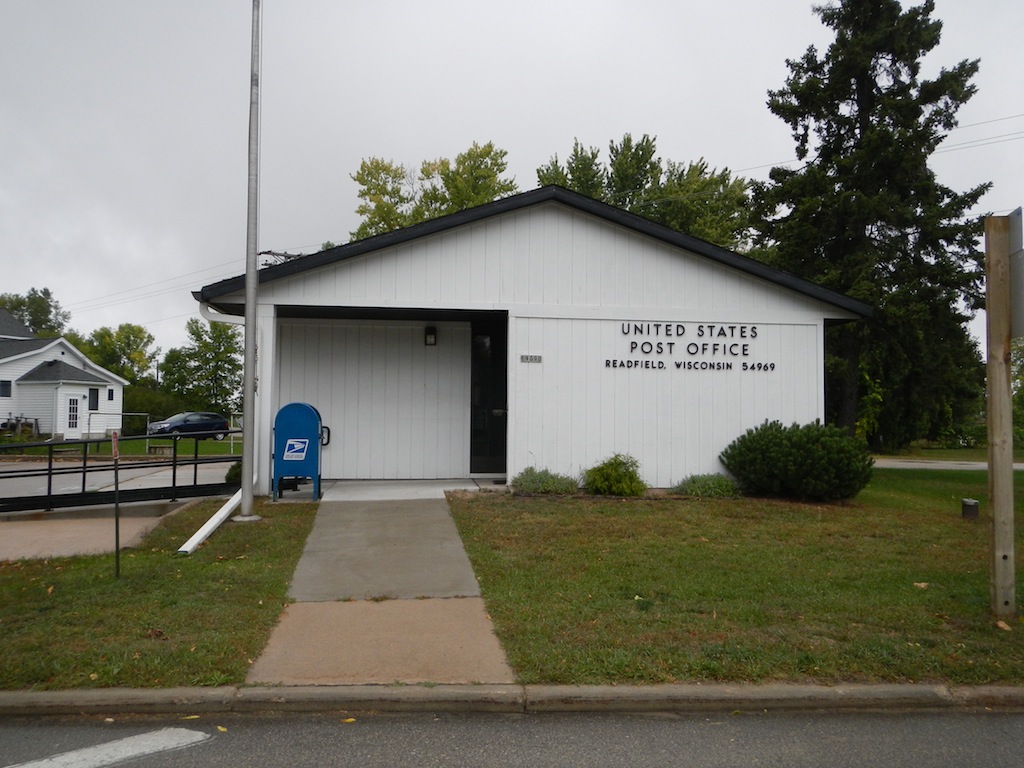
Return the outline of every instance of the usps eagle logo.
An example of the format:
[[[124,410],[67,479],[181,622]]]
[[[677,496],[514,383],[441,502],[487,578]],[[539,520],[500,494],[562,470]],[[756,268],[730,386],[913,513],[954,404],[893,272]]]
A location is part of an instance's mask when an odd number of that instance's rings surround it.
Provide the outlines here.
[[[308,448],[309,440],[305,438],[288,438],[284,448],[283,460],[288,461],[301,461],[305,459]]]

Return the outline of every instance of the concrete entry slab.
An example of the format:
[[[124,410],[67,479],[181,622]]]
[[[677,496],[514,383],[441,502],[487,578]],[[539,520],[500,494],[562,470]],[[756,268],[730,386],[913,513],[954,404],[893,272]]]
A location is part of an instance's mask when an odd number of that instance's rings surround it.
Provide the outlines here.
[[[452,480],[384,480],[380,481],[366,480],[345,480],[325,481],[321,501],[377,501],[384,500],[443,499],[446,490],[478,490],[479,486],[475,480],[450,479]]]
[[[262,655],[252,666],[246,681],[251,684],[284,685],[333,685],[415,683],[459,684],[515,682],[480,598],[463,598],[369,602],[297,603],[287,606]]]
[[[313,527],[295,572],[289,594],[295,601],[310,602],[382,598],[397,599],[475,597],[480,595],[479,587],[446,502],[442,499],[424,500],[347,502],[321,502]]]

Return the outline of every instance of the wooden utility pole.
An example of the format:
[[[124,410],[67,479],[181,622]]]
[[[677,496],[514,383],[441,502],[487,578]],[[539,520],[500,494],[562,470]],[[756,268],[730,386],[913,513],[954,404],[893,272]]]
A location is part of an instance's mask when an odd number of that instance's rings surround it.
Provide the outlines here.
[[[1015,615],[1014,497],[1011,371],[1010,361],[1012,332],[1011,249],[1011,216],[985,218],[987,340],[988,352],[987,366],[989,493],[992,516],[990,580],[991,610],[996,617],[1009,617]],[[1018,209],[1016,220],[1018,228],[1020,220]]]

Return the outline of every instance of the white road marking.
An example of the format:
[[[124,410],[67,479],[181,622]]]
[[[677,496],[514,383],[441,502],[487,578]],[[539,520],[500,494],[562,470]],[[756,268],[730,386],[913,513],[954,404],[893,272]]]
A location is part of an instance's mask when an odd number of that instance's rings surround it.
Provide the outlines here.
[[[210,738],[210,735],[202,732],[179,728],[165,728],[161,730],[126,738],[92,747],[72,751],[35,761],[9,766],[7,768],[100,768],[134,758],[169,750],[195,745]]]

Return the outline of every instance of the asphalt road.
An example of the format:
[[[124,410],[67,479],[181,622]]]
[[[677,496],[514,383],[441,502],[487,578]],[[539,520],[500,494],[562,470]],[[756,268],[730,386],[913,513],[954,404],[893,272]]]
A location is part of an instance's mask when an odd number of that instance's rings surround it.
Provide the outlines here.
[[[0,766],[13,766],[71,753],[44,763],[51,768],[84,764],[82,748],[107,749],[124,761],[125,737],[153,738],[167,729],[196,743],[132,759],[129,764],[146,768],[236,768],[240,765],[257,767],[388,766],[530,768],[684,766],[688,768],[763,766],[850,768],[869,766],[904,768],[1018,767],[1022,764],[1021,747],[1024,742],[1024,713],[763,714],[759,713],[700,715],[355,715],[340,712],[333,715],[272,717],[220,716],[115,719],[29,720],[0,722]],[[113,764],[95,760],[89,766]]]

